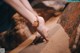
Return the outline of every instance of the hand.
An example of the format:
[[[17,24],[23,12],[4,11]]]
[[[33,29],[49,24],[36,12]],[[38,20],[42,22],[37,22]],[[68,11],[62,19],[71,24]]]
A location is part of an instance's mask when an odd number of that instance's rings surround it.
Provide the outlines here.
[[[41,33],[43,37],[47,42],[48,40],[47,39],[48,33],[48,29],[45,24],[45,20],[43,19],[44,18],[39,16],[38,19],[39,23],[39,27],[38,25],[37,29],[40,33],[40,35]]]

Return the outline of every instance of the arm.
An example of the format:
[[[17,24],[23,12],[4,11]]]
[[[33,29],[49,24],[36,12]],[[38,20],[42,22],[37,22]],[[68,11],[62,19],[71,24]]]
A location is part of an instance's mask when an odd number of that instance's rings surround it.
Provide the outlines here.
[[[31,12],[25,7],[24,6],[20,1],[21,0],[4,0],[5,2],[9,4],[21,14],[25,19],[29,20],[32,24],[33,25],[35,25],[35,21],[36,23],[38,21],[35,15]],[[38,24],[36,24],[36,25],[37,25]]]
[[[9,4],[21,14],[24,18],[29,20],[34,26],[37,26],[38,24],[35,25],[36,20],[37,21],[39,21],[39,25],[37,28],[38,31],[43,34],[43,37],[47,36],[47,28],[46,28],[44,19],[41,17],[36,17],[34,14],[33,9],[32,11],[30,6],[28,9],[28,5],[26,3],[26,7],[24,6],[20,0],[5,0],[5,2],[7,2]],[[30,8],[30,11],[29,9]],[[38,23],[38,22],[37,22],[37,23]]]
[[[28,1],[29,0],[20,0],[24,6],[36,16],[38,16],[38,15],[33,9]]]

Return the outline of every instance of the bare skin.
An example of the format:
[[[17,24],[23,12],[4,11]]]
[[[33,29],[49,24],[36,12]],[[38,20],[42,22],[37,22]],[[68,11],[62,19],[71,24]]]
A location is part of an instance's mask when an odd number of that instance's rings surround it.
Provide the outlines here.
[[[42,33],[42,36],[43,34],[46,38],[48,35],[48,29],[45,25],[45,21],[44,21],[43,17],[38,17],[38,20],[40,24],[39,25],[37,28],[37,30],[40,30],[38,31]]]
[[[26,8],[25,7],[21,2],[20,0],[5,0],[5,1],[18,11],[24,18],[25,16],[25,19],[28,19],[33,25],[36,20],[37,22],[37,19],[33,13],[31,12]]]
[[[43,34],[43,37],[47,40],[45,36],[48,36],[47,31],[48,31],[46,25],[45,27],[45,22],[43,18],[43,17],[38,16],[38,15],[33,9],[29,3],[28,0],[5,0],[5,2],[9,4],[15,9],[16,9],[16,11],[20,13],[26,20],[29,20],[32,25],[32,26],[36,26],[37,30],[42,34]]]
[[[25,7],[36,16],[38,17],[38,15],[33,9],[30,4],[27,0],[20,0]]]

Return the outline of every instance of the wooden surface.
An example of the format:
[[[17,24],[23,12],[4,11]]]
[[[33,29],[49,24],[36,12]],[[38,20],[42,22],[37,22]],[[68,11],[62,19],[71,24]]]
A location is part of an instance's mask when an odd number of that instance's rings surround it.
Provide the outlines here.
[[[70,3],[64,11],[60,19],[61,19],[60,23],[68,34],[70,38],[70,44],[71,46],[74,42],[75,37],[77,33],[77,28],[80,22],[80,3],[79,2],[77,3],[73,2],[75,3]]]
[[[33,35],[27,39],[14,49],[9,52],[10,53],[18,53],[24,49],[24,48],[29,46],[33,41],[36,37],[36,35]]]

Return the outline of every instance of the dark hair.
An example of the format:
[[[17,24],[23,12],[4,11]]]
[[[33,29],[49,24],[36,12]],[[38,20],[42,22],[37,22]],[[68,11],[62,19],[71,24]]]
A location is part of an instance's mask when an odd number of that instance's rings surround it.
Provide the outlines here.
[[[34,1],[32,0],[27,0],[31,3]]]

